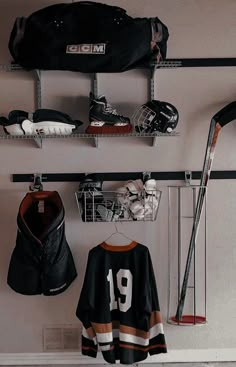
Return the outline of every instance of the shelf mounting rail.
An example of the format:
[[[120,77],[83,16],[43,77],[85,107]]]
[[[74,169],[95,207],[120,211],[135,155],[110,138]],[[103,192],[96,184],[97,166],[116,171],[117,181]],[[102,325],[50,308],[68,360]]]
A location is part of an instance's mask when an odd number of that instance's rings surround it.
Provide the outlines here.
[[[168,181],[172,180],[181,181],[186,181],[186,174],[187,176],[191,175],[191,180],[200,180],[202,172],[200,171],[191,171],[188,170],[184,171],[176,171],[170,172],[166,171],[154,172],[149,172],[150,178],[160,181]],[[143,179],[144,172],[107,172],[103,173],[97,172],[92,174],[97,176],[96,177],[97,180],[106,181],[125,181],[130,180]],[[83,180],[88,174],[82,173],[42,173],[42,182],[79,182]],[[211,171],[210,179],[236,179],[236,171],[231,170],[229,171]],[[12,174],[12,182],[34,182],[35,173],[29,173],[27,174]]]

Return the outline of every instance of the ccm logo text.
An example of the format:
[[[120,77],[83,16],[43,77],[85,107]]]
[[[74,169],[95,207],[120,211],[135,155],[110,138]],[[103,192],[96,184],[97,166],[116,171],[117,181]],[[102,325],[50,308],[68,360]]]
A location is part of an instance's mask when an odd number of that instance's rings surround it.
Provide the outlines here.
[[[71,45],[67,45],[66,52],[66,53],[71,54],[105,54],[106,44],[102,43],[104,44],[85,44]]]

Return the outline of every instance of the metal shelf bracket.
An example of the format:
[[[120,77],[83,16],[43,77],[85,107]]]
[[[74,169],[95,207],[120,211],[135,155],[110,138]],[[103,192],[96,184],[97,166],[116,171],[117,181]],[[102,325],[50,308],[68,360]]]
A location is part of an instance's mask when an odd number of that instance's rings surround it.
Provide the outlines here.
[[[149,84],[150,82],[149,89],[149,99],[151,100],[155,99],[155,75],[156,67],[152,67],[150,70],[150,79]]]
[[[41,149],[42,149],[42,138],[38,137],[40,138],[33,138],[33,139],[35,142],[37,147]]]

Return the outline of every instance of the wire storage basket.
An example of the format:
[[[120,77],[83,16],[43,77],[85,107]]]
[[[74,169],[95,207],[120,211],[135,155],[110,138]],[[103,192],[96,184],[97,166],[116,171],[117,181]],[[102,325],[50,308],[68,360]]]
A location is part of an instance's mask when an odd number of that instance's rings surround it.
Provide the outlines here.
[[[114,191],[79,191],[75,192],[76,199],[81,216],[83,222],[98,222],[131,221],[155,221],[157,217],[161,196],[161,190],[149,190],[148,195],[145,190],[141,190],[135,195],[130,195],[130,193],[122,189]]]

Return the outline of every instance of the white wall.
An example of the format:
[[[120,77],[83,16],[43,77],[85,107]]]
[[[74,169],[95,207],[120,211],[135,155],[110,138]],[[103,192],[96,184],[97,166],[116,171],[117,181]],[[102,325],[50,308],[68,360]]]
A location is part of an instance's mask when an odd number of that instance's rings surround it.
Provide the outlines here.
[[[16,216],[20,202],[28,189],[28,183],[17,184],[11,182],[11,173],[105,172],[201,170],[203,162],[207,136],[211,117],[225,105],[236,99],[235,78],[235,67],[158,70],[156,74],[156,98],[173,103],[179,109],[180,119],[178,127],[179,137],[159,138],[156,147],[148,146],[149,142],[144,139],[118,138],[114,139],[103,139],[98,149],[92,147],[89,141],[73,139],[51,139],[43,142],[43,149],[38,149],[32,141],[0,141],[0,231],[1,235],[0,256],[0,353],[42,353],[42,325],[79,324],[75,316],[75,310],[79,296],[89,249],[110,235],[114,229],[113,224],[87,224],[80,221],[73,192],[79,187],[76,183],[47,183],[44,187],[49,190],[58,190],[64,202],[66,213],[66,234],[78,269],[78,277],[67,291],[55,297],[34,296],[28,297],[13,292],[6,284],[7,271],[16,236]],[[169,351],[235,348],[236,342],[235,330],[236,326],[235,314],[236,302],[235,279],[236,274],[235,259],[235,196],[236,192],[235,181],[213,181],[209,185],[208,208],[207,295],[207,324],[202,326],[181,327],[166,324],[168,275],[167,246],[167,182],[160,182],[163,192],[158,221],[154,223],[134,223],[124,224],[120,227],[129,236],[147,245],[150,249],[156,274],[160,300]],[[106,4],[114,4],[125,8],[131,16],[158,16],[169,28],[168,58],[194,57],[235,57],[236,9],[235,0],[180,0],[141,0],[119,1],[107,0]],[[42,72],[43,107],[59,109],[86,122],[88,115],[88,96],[91,86],[90,75],[67,72]],[[136,107],[147,100],[147,72],[135,70],[120,74],[103,74],[99,76],[99,89],[121,113],[130,115]],[[12,109],[22,109],[32,111],[36,108],[33,73],[19,72],[10,73],[2,72],[0,76],[0,115],[7,115]],[[0,64],[9,64],[11,59],[7,46],[9,36],[15,16],[28,15],[33,11],[55,2],[48,0],[33,1],[27,0],[0,0]],[[235,151],[236,124],[230,124],[224,128],[217,144],[213,170],[236,170]]]

